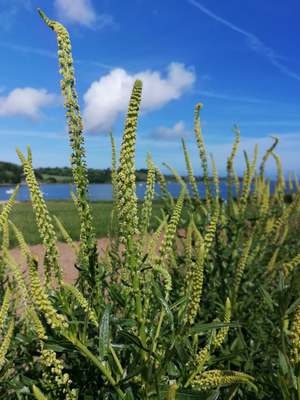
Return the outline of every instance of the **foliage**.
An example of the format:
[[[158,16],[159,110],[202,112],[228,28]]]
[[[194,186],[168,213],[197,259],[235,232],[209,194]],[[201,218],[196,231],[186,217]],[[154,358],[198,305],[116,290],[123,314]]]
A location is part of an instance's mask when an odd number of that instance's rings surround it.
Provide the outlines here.
[[[204,200],[199,195],[187,147],[183,141],[183,150],[192,191],[174,169],[169,167],[182,188],[177,200],[168,193],[165,178],[149,156],[145,199],[139,210],[135,192],[135,150],[138,115],[142,92],[142,81],[135,82],[129,104],[118,166],[112,137],[114,203],[110,233],[112,241],[107,252],[99,255],[95,243],[96,234],[87,189],[88,184],[81,119],[77,99],[69,35],[62,25],[49,19],[40,11],[43,21],[57,33],[62,81],[72,153],[72,171],[76,190],[73,196],[80,223],[80,246],[76,249],[79,278],[75,286],[63,282],[57,254],[54,221],[67,242],[72,246],[71,237],[59,219],[52,218],[36,180],[30,150],[27,158],[19,151],[31,197],[38,230],[47,255],[41,262],[46,282],[38,271],[38,260],[31,252],[17,224],[8,223],[16,192],[0,213],[2,240],[0,260],[0,398],[11,399],[164,399],[168,400],[187,399],[296,399],[300,398],[300,364],[299,230],[300,187],[296,179],[286,188],[279,157],[275,153],[277,139],[264,156],[257,172],[257,147],[251,161],[245,151],[245,169],[242,181],[237,178],[234,168],[234,159],[239,143],[239,130],[227,163],[228,196],[225,202],[219,195],[219,180],[215,164],[211,158],[212,178],[209,177],[209,163],[199,120],[201,104],[195,107],[195,132],[206,190]],[[9,251],[10,227],[14,231],[27,266],[27,274],[23,274],[20,266]],[[157,224],[152,225],[155,178],[159,181],[165,204]],[[275,189],[271,194],[270,182],[265,176],[265,165],[270,157],[274,158],[278,171]]]

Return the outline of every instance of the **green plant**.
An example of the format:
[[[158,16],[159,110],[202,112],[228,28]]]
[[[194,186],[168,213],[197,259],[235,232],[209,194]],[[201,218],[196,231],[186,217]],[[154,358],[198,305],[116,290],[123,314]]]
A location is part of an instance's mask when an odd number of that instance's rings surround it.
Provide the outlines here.
[[[59,61],[63,78],[61,84],[72,151],[71,164],[76,191],[73,196],[80,220],[80,244],[78,249],[60,220],[54,217],[57,227],[67,243],[75,249],[79,274],[78,282],[74,285],[64,283],[56,244],[57,236],[52,217],[35,178],[30,149],[27,158],[18,150],[30,191],[37,227],[46,252],[45,259],[41,261],[45,282],[39,273],[38,264],[17,225],[8,221],[15,197],[15,193],[0,214],[2,245],[0,260],[0,381],[0,399],[43,399],[208,399],[268,399],[273,398],[300,399],[299,353],[300,349],[299,308],[299,234],[300,188],[295,179],[296,191],[289,190],[289,203],[280,160],[275,153],[277,139],[264,155],[258,173],[256,169],[258,151],[256,147],[252,163],[244,152],[246,167],[241,183],[234,169],[234,160],[240,140],[239,129],[235,128],[236,138],[227,163],[228,196],[226,201],[220,198],[218,173],[212,156],[212,179],[209,175],[209,165],[199,120],[201,104],[196,105],[194,123],[206,194],[201,200],[185,141],[183,147],[192,194],[183,178],[173,168],[169,168],[182,188],[177,200],[171,197],[163,174],[148,155],[147,189],[143,204],[139,210],[135,189],[135,149],[138,115],[142,93],[142,81],[135,82],[129,103],[118,166],[114,140],[111,134],[112,154],[112,178],[114,202],[108,252],[99,255],[96,246],[96,238],[88,196],[83,130],[76,90],[69,34],[62,25],[49,19],[40,11],[41,19],[57,33]],[[9,252],[10,226],[13,231],[27,265],[27,276],[23,275],[20,266]],[[157,224],[152,225],[155,178],[159,182],[165,206]],[[270,156],[275,159],[278,175],[274,191],[265,175],[265,164]]]

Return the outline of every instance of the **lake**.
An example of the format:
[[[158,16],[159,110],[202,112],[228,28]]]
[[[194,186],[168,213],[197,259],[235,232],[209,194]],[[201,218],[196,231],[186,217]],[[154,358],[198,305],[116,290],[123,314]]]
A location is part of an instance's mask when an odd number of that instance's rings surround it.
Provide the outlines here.
[[[70,191],[75,188],[68,184],[41,184],[40,186],[46,200],[70,200],[71,198]],[[107,201],[112,200],[112,184],[89,184],[89,197],[91,201],[102,200]],[[8,200],[15,186],[13,185],[4,185],[0,187],[0,200]],[[26,185],[21,185],[17,197],[17,201],[26,201],[30,200],[29,190]],[[180,185],[175,182],[168,183],[168,188],[170,192],[174,197],[178,196],[180,189]],[[137,185],[137,195],[139,199],[143,199],[146,187],[146,183],[140,182]],[[220,192],[222,198],[226,198],[227,192],[226,182],[222,181],[220,184]],[[201,197],[204,197],[205,191],[203,183],[202,182],[198,184],[198,189]],[[156,185],[156,192],[159,197],[159,185]],[[274,187],[274,182],[271,182],[271,188]]]

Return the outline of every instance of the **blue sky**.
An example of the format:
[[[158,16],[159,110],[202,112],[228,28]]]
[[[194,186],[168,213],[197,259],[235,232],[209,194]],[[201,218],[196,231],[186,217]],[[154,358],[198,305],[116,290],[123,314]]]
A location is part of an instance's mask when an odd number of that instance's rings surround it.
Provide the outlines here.
[[[199,101],[205,104],[201,114],[203,131],[208,150],[214,154],[220,174],[223,174],[233,138],[232,125],[239,124],[242,136],[241,149],[247,149],[252,156],[255,142],[259,144],[261,155],[271,142],[270,134],[280,137],[278,153],[282,157],[285,171],[300,172],[300,86],[299,27],[300,3],[296,0],[244,1],[242,8],[240,0],[219,1],[215,0],[150,0],[53,0],[0,0],[0,49],[1,53],[0,76],[0,160],[18,162],[14,147],[24,149],[28,143],[32,147],[35,166],[63,166],[69,163],[68,139],[59,87],[55,35],[39,19],[36,9],[40,5],[48,16],[64,23],[71,35],[78,91],[84,119],[88,165],[94,168],[107,168],[111,158],[108,131],[112,129],[118,143],[120,142],[127,102],[134,79],[141,78],[144,83],[142,110],[138,128],[137,167],[144,167],[147,152],[151,152],[156,164],[167,162],[183,173],[184,161],[180,145],[180,137],[186,138],[196,174],[201,174],[193,132],[194,105]],[[243,169],[243,158],[241,150],[236,161],[238,172]],[[274,174],[274,163],[269,163],[270,174]]]

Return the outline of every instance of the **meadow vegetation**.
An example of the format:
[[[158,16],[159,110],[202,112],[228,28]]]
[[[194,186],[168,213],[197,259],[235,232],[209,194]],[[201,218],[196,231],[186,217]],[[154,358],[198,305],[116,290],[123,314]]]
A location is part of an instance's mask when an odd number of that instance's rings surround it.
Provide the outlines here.
[[[237,176],[233,163],[241,137],[236,127],[233,148],[227,159],[227,175],[228,195],[225,202],[220,199],[219,180],[214,160],[208,158],[202,135],[200,120],[201,104],[196,105],[194,118],[195,134],[206,192],[205,198],[200,198],[187,147],[183,141],[190,190],[174,168],[169,168],[183,189],[176,200],[169,194],[164,177],[149,155],[147,159],[147,188],[144,201],[139,209],[136,195],[135,150],[138,116],[142,93],[142,81],[136,80],[130,97],[119,160],[112,135],[112,179],[114,200],[108,232],[111,246],[104,254],[98,254],[96,246],[97,231],[94,216],[87,192],[88,183],[82,122],[77,98],[69,34],[61,24],[50,20],[40,11],[41,18],[57,34],[62,93],[64,97],[71,149],[71,164],[75,188],[73,199],[78,214],[80,243],[77,253],[78,280],[74,286],[63,282],[57,247],[57,233],[52,208],[46,205],[34,174],[30,147],[25,154],[17,150],[31,195],[31,204],[40,238],[45,248],[42,278],[37,269],[37,262],[25,240],[28,227],[12,221],[15,192],[0,214],[0,225],[2,233],[0,281],[0,399],[163,399],[167,400],[182,399],[300,399],[300,307],[299,288],[300,240],[299,231],[300,187],[296,177],[285,182],[281,162],[276,153],[276,138],[259,163],[257,146],[251,158],[245,151],[245,168],[242,182]],[[25,276],[8,249],[11,235],[16,236],[29,272]],[[266,171],[269,158],[275,159],[278,173],[275,189],[272,193]],[[155,216],[153,212],[154,182],[160,183],[163,206]],[[291,192],[288,202],[284,200],[287,191]],[[211,167],[213,178],[208,177]]]
[[[35,215],[30,202],[21,202],[15,204],[10,214],[10,220],[22,231],[26,244],[33,245],[37,244],[41,241],[38,228],[35,223]],[[80,235],[80,222],[76,207],[72,201],[47,201],[47,207],[51,215],[57,217],[73,240],[78,242]],[[112,201],[92,201],[90,205],[95,228],[95,234],[97,238],[107,237],[110,228],[111,216],[113,205]],[[164,205],[159,199],[153,202],[153,216],[150,227],[155,228],[159,223],[160,212]],[[10,237],[10,248],[15,248],[18,244],[18,240],[12,231]],[[57,234],[58,240],[63,241],[65,240],[57,223],[53,222]],[[3,236],[0,232],[0,238]],[[141,203],[139,207],[141,210]]]

